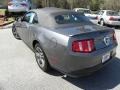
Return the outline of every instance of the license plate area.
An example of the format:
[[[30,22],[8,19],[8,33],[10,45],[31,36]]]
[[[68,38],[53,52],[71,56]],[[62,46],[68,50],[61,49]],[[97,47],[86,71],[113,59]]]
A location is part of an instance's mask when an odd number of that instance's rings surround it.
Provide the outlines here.
[[[102,63],[104,63],[110,59],[110,53],[106,53],[108,54],[103,55],[102,59]]]

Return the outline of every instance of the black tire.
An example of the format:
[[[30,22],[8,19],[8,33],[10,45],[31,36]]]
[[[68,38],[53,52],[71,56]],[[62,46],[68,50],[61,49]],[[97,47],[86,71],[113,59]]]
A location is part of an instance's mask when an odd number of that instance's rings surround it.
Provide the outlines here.
[[[101,18],[100,23],[101,26],[105,26],[105,23],[103,19],[102,20]]]
[[[21,39],[17,32],[15,25],[12,26],[12,31],[13,35],[17,40],[21,40]]]
[[[44,52],[39,43],[37,43],[34,48],[35,50],[35,55],[36,61],[38,65],[44,72],[48,72],[50,70],[50,66],[48,62],[47,58]]]
[[[100,21],[96,22],[99,24],[100,24]]]

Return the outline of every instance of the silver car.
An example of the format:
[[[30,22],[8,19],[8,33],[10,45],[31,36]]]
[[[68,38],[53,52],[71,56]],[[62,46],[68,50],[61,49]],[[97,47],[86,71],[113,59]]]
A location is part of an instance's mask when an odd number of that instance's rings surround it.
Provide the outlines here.
[[[90,9],[82,8],[74,8],[73,10],[76,12],[85,13],[83,14],[91,20],[97,20],[97,15],[96,14],[92,14],[92,11]]]
[[[98,22],[101,26],[108,25],[116,26],[120,26],[120,16],[118,12],[110,10],[101,10],[98,15]]]
[[[29,10],[29,8],[30,10],[32,5],[31,0],[9,0],[8,5],[8,12],[25,12]]]
[[[13,24],[12,31],[15,38],[21,40],[21,39],[34,51],[36,59],[38,65],[43,71],[47,72],[50,68],[51,67],[69,76],[74,77],[83,76],[91,74],[101,68],[113,58],[115,57],[116,53],[117,42],[116,39],[114,30],[106,27],[102,27],[97,25],[92,24],[84,15],[70,10],[61,9],[57,8],[43,8],[45,9],[40,9],[32,10],[28,12],[21,18]]]

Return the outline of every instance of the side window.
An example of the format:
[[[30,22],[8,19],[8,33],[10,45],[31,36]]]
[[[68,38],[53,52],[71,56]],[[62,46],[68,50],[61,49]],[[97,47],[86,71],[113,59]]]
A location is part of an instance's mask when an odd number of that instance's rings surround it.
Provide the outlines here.
[[[33,24],[38,23],[38,19],[36,13],[32,12],[27,13],[25,16],[24,16],[22,21],[26,21],[25,22]]]
[[[30,13],[29,13],[25,14],[25,15],[22,20],[22,21],[30,23],[30,19],[31,17]]]
[[[104,11],[102,11],[102,16],[104,13]]]
[[[100,12],[99,10],[98,15],[100,15],[101,10]]]
[[[100,11],[99,14],[99,15],[103,15],[104,13],[104,11]]]
[[[35,24],[39,23],[38,22],[38,19],[37,14],[33,13],[36,15],[34,15],[32,23]]]

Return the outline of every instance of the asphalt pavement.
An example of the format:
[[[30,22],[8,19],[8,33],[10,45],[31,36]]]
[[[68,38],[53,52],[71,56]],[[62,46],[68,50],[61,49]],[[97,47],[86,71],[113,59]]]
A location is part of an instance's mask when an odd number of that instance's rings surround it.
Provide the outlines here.
[[[16,40],[13,36],[11,30],[11,28],[7,29],[0,29],[0,90],[79,90],[83,89],[88,90],[103,90],[110,89],[119,90],[120,88],[120,45],[118,46],[117,51],[117,55],[109,64],[99,71],[87,77],[74,79],[72,78],[66,77],[68,78],[64,78],[62,74],[54,70],[49,73],[46,73],[41,70],[38,66],[35,59],[34,54],[21,40]],[[116,28],[117,41],[118,39],[119,45],[120,43],[120,30],[117,30]]]

